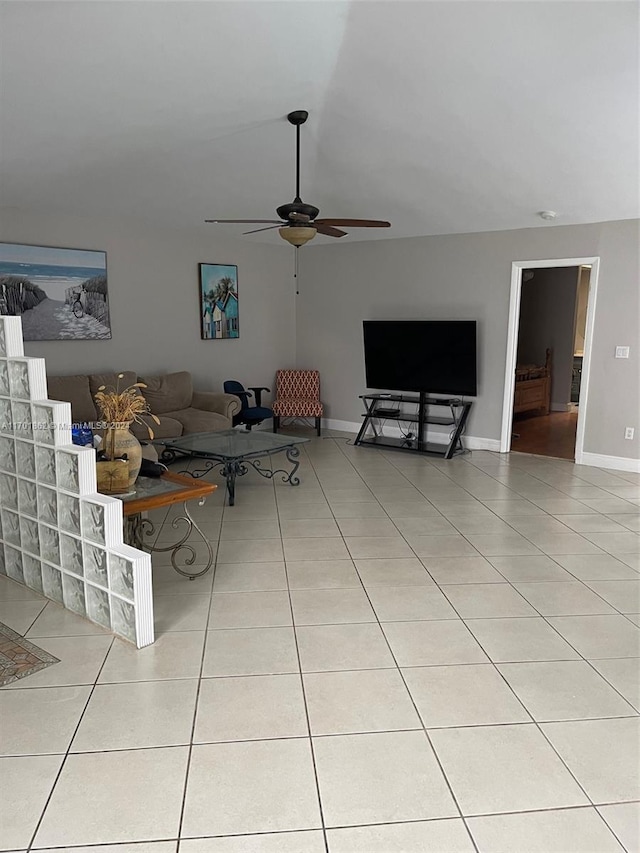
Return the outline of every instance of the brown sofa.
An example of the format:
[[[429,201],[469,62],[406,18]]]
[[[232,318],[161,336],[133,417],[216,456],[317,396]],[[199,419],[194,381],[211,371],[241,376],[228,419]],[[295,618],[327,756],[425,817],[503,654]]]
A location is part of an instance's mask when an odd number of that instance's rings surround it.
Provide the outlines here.
[[[232,428],[232,416],[240,411],[241,405],[239,398],[226,393],[193,391],[191,374],[185,371],[144,378],[131,371],[124,371],[120,380],[116,373],[48,377],[48,395],[50,399],[70,402],[72,409],[73,423],[97,422],[100,418],[94,402],[94,395],[102,385],[118,387],[123,389],[137,382],[144,382],[148,387],[141,390],[153,414],[159,418],[160,424],[151,423],[156,438],[172,438],[188,433],[219,431]],[[140,439],[148,438],[148,431],[141,424],[133,424],[131,430]]]

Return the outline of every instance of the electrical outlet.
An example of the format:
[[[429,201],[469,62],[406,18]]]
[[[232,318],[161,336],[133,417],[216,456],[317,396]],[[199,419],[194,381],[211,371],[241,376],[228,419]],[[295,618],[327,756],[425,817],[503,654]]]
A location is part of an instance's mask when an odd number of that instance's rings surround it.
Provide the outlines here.
[[[633,440],[634,436],[634,427],[626,427],[625,430],[625,439]]]
[[[628,346],[617,346],[615,350],[615,358],[625,359],[629,359],[630,349]]]

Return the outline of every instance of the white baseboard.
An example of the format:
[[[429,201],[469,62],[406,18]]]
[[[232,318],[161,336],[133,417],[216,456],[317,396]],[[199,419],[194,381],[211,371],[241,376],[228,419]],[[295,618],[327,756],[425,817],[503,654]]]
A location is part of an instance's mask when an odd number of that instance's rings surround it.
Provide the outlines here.
[[[463,443],[465,447],[471,450],[485,450],[495,452],[500,452],[500,440],[473,436],[463,436]]]
[[[361,424],[337,419],[323,419],[322,422],[323,428],[331,429],[341,431],[357,434],[360,428]]]
[[[463,435],[462,441],[465,449],[474,450],[486,450],[499,452],[500,448],[500,441],[496,439]],[[361,423],[332,419],[323,419],[323,427],[336,430],[357,434],[361,426]],[[448,433],[435,431],[429,431],[430,440],[445,445],[448,443]],[[398,427],[385,425],[385,434],[394,437],[402,437],[403,434]]]
[[[640,460],[635,459],[584,452],[580,460],[576,460],[576,464],[629,472],[640,473]],[[466,450],[483,450],[495,452],[500,452],[500,440],[482,437],[464,435],[462,441]],[[360,430],[360,423],[328,418],[323,420],[323,428],[331,429],[356,434]],[[401,437],[402,433],[399,428],[387,425],[384,430],[386,434],[395,437]],[[438,444],[438,434],[444,439],[440,442],[446,445],[445,434],[432,431],[429,438]]]
[[[640,473],[640,459],[636,459],[630,458],[583,452],[580,461],[576,460],[577,464],[587,465],[588,466],[618,470],[635,473]]]
[[[572,403],[562,403],[550,402],[550,411],[557,412],[570,412],[577,411],[577,405]]]

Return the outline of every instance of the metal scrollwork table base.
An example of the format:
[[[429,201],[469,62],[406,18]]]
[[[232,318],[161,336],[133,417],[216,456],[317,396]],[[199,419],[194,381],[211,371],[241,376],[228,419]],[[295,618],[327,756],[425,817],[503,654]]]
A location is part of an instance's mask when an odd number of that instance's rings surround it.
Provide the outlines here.
[[[163,446],[161,456],[162,462],[172,462],[180,456],[199,459],[199,466],[183,472],[198,480],[214,469],[220,469],[221,475],[225,478],[229,505],[235,504],[236,479],[247,474],[250,467],[263,478],[271,479],[281,473],[282,481],[293,486],[299,485],[300,481],[296,474],[299,467],[300,445],[310,439],[258,431],[229,430],[213,433],[186,435],[174,440],[157,442]],[[268,468],[263,466],[263,459],[284,453],[290,468]]]
[[[171,564],[175,571],[191,580],[205,574],[212,566],[214,553],[210,543],[190,513],[187,505],[188,501],[197,500],[200,507],[204,504],[207,496],[217,489],[216,485],[208,483],[194,483],[194,479],[171,473],[167,473],[159,478],[140,478],[136,483],[136,492],[130,496],[123,496],[124,512],[124,539],[127,544],[152,553],[170,553]],[[168,544],[153,544],[156,527],[151,520],[144,515],[147,511],[176,504],[183,503],[183,514],[173,519],[171,525],[177,532],[177,540]],[[195,548],[187,542],[195,531],[204,544],[207,557],[204,567],[192,572],[188,569],[195,564],[197,555]]]

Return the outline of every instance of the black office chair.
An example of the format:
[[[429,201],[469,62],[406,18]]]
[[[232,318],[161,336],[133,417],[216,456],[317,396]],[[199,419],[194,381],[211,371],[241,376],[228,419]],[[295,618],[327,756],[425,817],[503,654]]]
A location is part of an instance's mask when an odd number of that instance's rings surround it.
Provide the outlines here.
[[[228,380],[223,383],[224,392],[237,396],[241,401],[242,408],[239,413],[233,416],[233,425],[245,424],[248,431],[251,430],[252,426],[260,424],[263,420],[274,417],[271,409],[261,405],[261,397],[263,391],[270,391],[270,389],[265,387],[252,387],[246,390],[240,382],[232,380]],[[256,406],[249,405],[249,397],[255,396]]]

